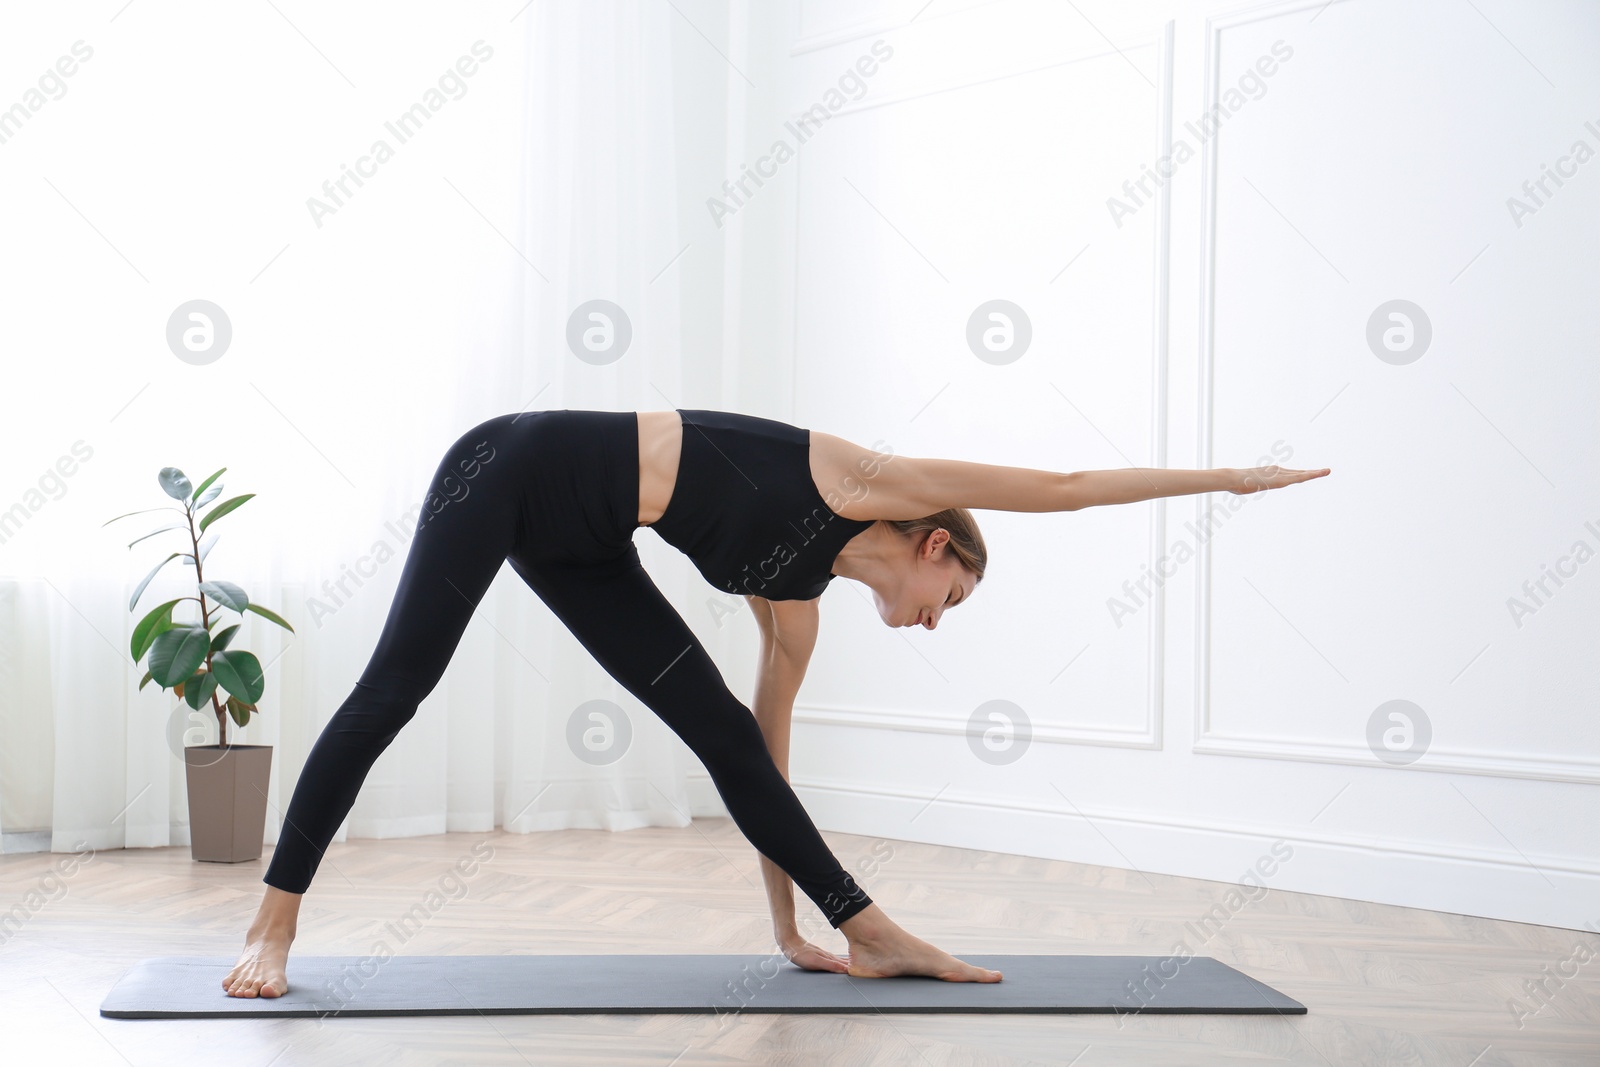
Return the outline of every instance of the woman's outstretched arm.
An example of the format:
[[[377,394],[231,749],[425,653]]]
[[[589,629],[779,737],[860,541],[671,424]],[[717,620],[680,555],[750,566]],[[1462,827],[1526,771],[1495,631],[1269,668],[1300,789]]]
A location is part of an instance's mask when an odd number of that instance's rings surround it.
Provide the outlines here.
[[[874,450],[814,429],[811,433],[812,472],[829,505],[842,516],[853,519],[915,519],[952,507],[1023,512],[1075,511],[1086,507],[1224,490],[1241,495],[1276,488],[1329,474],[1329,468],[1307,471],[1271,466],[1244,469],[1220,468],[1205,470],[1138,468],[1062,472],[948,459],[900,456]]]
[[[900,470],[888,475],[893,465],[885,466],[886,476],[900,479],[899,489],[914,497],[907,509],[925,515],[950,507],[1027,512],[1073,511],[1092,506],[1138,502],[1149,499],[1221,491],[1244,494],[1280,487],[1329,474],[1329,469],[1305,471],[1274,466],[1244,469],[1222,468],[1203,470],[1139,468],[1061,472],[943,459],[900,457],[895,460]]]
[[[1308,471],[1273,466],[1243,469],[1223,468],[1203,470],[1132,468],[1072,472],[1068,474],[1070,496],[1078,507],[1135,502],[1148,499],[1223,490],[1240,495],[1276,488],[1326,475],[1331,471],[1327,468]]]

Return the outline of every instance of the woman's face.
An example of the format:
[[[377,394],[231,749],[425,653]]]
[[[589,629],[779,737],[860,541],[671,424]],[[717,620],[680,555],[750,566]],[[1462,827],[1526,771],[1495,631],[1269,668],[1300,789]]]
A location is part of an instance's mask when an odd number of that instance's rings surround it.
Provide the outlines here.
[[[976,578],[949,549],[949,531],[938,529],[924,536],[914,553],[900,556],[887,594],[875,592],[878,610],[886,625],[900,627],[920,625],[928,629],[935,629],[944,611],[970,596],[976,584]]]

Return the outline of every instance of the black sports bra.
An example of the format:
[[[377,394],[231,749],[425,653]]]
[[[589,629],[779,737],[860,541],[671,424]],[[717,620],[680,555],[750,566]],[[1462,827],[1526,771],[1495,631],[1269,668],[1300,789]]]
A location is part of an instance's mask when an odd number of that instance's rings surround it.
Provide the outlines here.
[[[809,431],[783,422],[733,412],[677,408],[683,423],[683,439],[676,484],[663,515],[648,527],[688,556],[709,584],[731,594],[760,596],[772,600],[807,600],[820,596],[834,576],[830,568],[844,544],[873,524],[873,520],[850,520],[833,512],[816,487],[809,465]]]

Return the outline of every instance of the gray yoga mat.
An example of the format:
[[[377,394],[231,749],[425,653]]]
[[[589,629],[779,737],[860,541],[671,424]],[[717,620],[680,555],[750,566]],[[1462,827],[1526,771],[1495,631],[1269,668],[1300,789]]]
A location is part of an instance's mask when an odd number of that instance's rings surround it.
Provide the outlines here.
[[[868,979],[799,969],[779,955],[599,955],[337,956],[291,956],[287,969],[291,989],[280,998],[229,998],[220,984],[234,962],[222,957],[167,956],[143,960],[124,974],[105,998],[99,1014],[112,1018],[385,1016],[394,1015],[652,1013],[1113,1013],[1306,1014],[1303,1004],[1210,957],[1054,955],[962,955],[967,962],[1004,972],[1000,983],[954,983],[919,977]]]

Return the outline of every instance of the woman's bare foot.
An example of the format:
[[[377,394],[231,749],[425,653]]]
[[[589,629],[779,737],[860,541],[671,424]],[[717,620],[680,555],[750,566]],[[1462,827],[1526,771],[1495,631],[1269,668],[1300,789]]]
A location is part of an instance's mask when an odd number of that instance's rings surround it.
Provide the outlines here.
[[[948,981],[997,982],[1002,980],[1002,972],[970,965],[906,932],[886,916],[876,904],[872,904],[840,925],[839,930],[846,935],[850,946],[848,975],[859,977],[886,977],[906,975],[928,976]]]
[[[234,967],[221,982],[228,995],[245,998],[282,996],[288,989],[286,965],[289,948],[295,936],[301,895],[289,893],[269,886],[256,916],[247,933],[245,947]]]

